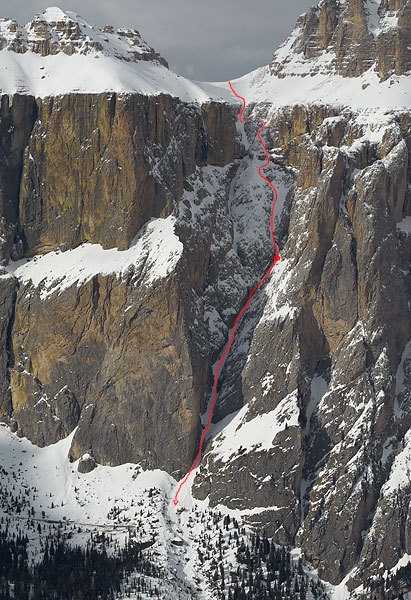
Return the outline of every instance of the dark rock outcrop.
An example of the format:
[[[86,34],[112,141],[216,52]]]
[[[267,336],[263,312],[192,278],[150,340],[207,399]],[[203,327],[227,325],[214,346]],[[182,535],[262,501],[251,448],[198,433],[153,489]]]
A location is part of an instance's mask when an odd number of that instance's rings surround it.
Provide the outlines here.
[[[382,81],[393,75],[403,75],[411,70],[411,52],[410,48],[411,30],[411,6],[409,0],[399,0],[395,2],[383,1],[379,3],[369,0],[322,0],[317,6],[313,7],[297,21],[296,28],[292,36],[284,43],[288,50],[286,54],[282,51],[274,55],[270,68],[272,73],[281,77],[293,73],[297,65],[305,64],[308,73],[313,74],[320,72],[333,72],[345,77],[357,77],[373,67],[378,73]],[[322,56],[324,61],[313,60]]]
[[[298,169],[297,185],[292,200],[288,235],[280,264],[267,288],[267,301],[261,321],[255,329],[241,386],[246,406],[229,427],[213,440],[195,483],[195,493],[202,498],[208,496],[212,504],[222,503],[242,510],[245,518],[270,532],[281,543],[299,545],[324,577],[336,584],[356,565],[360,556],[361,569],[354,582],[368,575],[370,561],[390,568],[407,552],[405,519],[398,533],[398,544],[389,550],[382,533],[378,549],[368,538],[375,540],[376,531],[385,531],[392,511],[380,508],[372,519],[377,506],[388,504],[382,491],[398,441],[411,424],[406,409],[398,413],[397,403],[406,402],[410,392],[406,377],[401,401],[395,393],[395,377],[411,334],[409,262],[411,240],[401,230],[401,221],[409,212],[409,130],[411,118],[408,112],[379,124],[379,138],[369,142],[365,127],[358,127],[355,113],[334,114],[333,109],[297,107],[278,111],[270,123],[274,147],[283,149],[284,161]],[[258,428],[255,444],[233,451],[229,461],[220,454],[224,443],[237,448],[237,439],[248,438],[252,427]],[[279,418],[283,414],[272,437],[271,448],[260,451],[258,442]],[[290,420],[290,404],[283,405],[294,394],[298,420]],[[388,440],[392,441],[391,458],[386,457]],[[409,505],[407,491],[400,501]],[[235,437],[222,442],[231,430]]]
[[[78,467],[78,472],[84,474],[88,473],[92,471],[96,468],[97,464],[95,460],[91,455],[87,453],[82,456],[79,460]]]
[[[29,139],[37,114],[37,108],[34,98],[17,94],[10,98],[6,96],[1,96],[0,116],[0,261],[5,264],[10,258],[17,231],[21,174],[23,167],[23,155]],[[13,253],[14,258],[17,258],[17,254]]]
[[[12,401],[9,384],[10,352],[10,333],[13,322],[14,308],[16,293],[16,282],[14,278],[5,273],[0,272],[0,420],[4,421],[10,416],[12,409]]]

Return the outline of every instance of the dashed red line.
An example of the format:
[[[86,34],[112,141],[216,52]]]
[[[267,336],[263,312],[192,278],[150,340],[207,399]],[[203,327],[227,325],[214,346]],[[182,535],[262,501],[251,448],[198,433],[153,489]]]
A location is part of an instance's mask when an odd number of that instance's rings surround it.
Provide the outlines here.
[[[275,218],[275,206],[278,199],[278,193],[274,185],[261,171],[270,164],[269,154],[268,150],[262,138],[262,134],[266,125],[266,121],[255,115],[251,115],[244,120],[243,116],[246,108],[246,100],[236,92],[230,82],[228,82],[230,88],[234,95],[243,102],[238,118],[242,125],[254,118],[260,122],[261,126],[257,134],[260,143],[264,151],[266,162],[258,167],[258,174],[271,188],[274,196],[271,207],[270,220],[270,230],[274,253],[273,261],[265,274],[256,285],[252,289],[245,304],[235,319],[231,332],[230,338],[222,354],[215,371],[213,385],[213,394],[212,401],[209,408],[207,418],[207,423],[201,434],[196,457],[191,467],[179,484],[173,500],[174,505],[178,506],[180,493],[193,471],[199,464],[201,459],[204,442],[207,434],[211,426],[212,417],[217,399],[217,386],[220,373],[226,358],[232,347],[239,322],[247,310],[256,292],[268,279],[277,262],[280,261],[280,256],[278,246],[275,239],[274,216]]]

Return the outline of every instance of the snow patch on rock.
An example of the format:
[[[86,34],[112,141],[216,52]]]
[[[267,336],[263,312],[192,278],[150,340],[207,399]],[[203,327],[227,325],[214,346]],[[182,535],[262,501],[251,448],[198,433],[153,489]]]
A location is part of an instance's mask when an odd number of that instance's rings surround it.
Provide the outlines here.
[[[212,451],[215,461],[220,460],[226,464],[237,452],[245,452],[270,450],[273,446],[277,434],[283,431],[288,427],[299,426],[298,418],[300,412],[297,399],[297,389],[283,398],[274,410],[247,420],[250,406],[246,405],[242,408],[220,434],[214,437]]]
[[[142,268],[140,283],[147,286],[151,286],[159,279],[167,277],[174,269],[182,254],[183,245],[174,231],[175,218],[170,216],[165,219],[154,219],[149,222],[138,235],[128,250],[121,251],[116,248],[104,249],[99,245],[86,243],[65,252],[55,251],[39,256],[10,263],[6,269],[23,283],[31,282],[35,287],[40,289],[40,296],[43,300],[56,292],[60,293],[75,284],[79,286],[90,280],[97,275],[106,275],[115,274],[120,278],[133,269]]]

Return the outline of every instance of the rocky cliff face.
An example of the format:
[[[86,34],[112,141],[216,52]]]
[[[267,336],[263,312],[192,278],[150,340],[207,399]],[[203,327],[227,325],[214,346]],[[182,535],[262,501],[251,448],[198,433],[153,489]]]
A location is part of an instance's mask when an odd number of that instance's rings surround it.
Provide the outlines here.
[[[407,522],[409,494],[406,472],[408,461],[409,400],[410,280],[410,111],[405,107],[384,115],[378,109],[372,113],[318,103],[271,109],[269,123],[273,161],[277,168],[291,167],[297,175],[289,206],[289,225],[281,252],[283,259],[268,284],[262,317],[253,332],[248,358],[237,386],[245,398],[243,408],[225,421],[225,427],[211,442],[194,485],[196,496],[240,510],[248,521],[268,530],[280,543],[300,546],[326,579],[337,585],[348,573],[351,588],[393,567],[409,552]],[[281,77],[274,90],[281,88],[281,78],[300,72],[305,60],[311,74],[327,72],[353,77],[369,69],[379,69],[380,77],[409,72],[410,65],[394,59],[390,73],[381,71],[381,59],[375,60],[378,43],[361,25],[370,22],[371,5],[347,2],[333,6],[324,2],[300,19],[293,36],[285,43],[287,58],[280,49],[270,68],[271,76]],[[398,23],[405,23],[409,7],[405,2],[381,6],[377,10],[381,31],[389,15],[397,23],[396,16],[383,11],[398,11]],[[361,33],[362,42],[351,47],[357,58],[344,65],[338,39],[350,40]],[[392,36],[410,43],[410,28],[392,30]],[[255,77],[254,85],[263,91],[269,79]],[[267,115],[267,101],[255,109]],[[321,48],[327,48],[327,66]]]
[[[196,482],[201,497],[209,496],[214,504],[222,502],[251,513],[256,505],[261,510],[249,520],[267,528],[281,543],[304,546],[310,559],[336,584],[354,566],[359,557],[369,552],[368,544],[363,547],[364,531],[375,532],[372,516],[404,431],[409,427],[407,411],[399,406],[410,394],[403,368],[407,364],[410,338],[409,287],[410,240],[403,229],[403,216],[408,214],[409,190],[410,115],[392,116],[381,124],[365,123],[359,128],[357,118],[348,111],[341,115],[303,106],[277,112],[270,125],[274,146],[283,148],[284,161],[298,169],[297,186],[292,198],[287,241],[282,250],[283,259],[267,288],[267,301],[262,318],[255,329],[247,363],[242,373],[242,388],[246,405],[212,443]],[[383,551],[372,560],[392,567],[407,549],[399,546],[390,565]],[[227,496],[227,489],[234,486],[237,493]],[[230,441],[230,432],[235,431],[235,442]],[[266,428],[266,434],[259,433],[257,428]]]
[[[181,196],[184,176],[194,170],[196,163],[202,164],[207,161],[206,117],[202,117],[201,111],[189,110],[182,104],[167,96],[149,97],[107,95],[97,96],[85,94],[44,99],[38,102],[37,115],[24,158],[19,207],[19,219],[25,254],[40,254],[55,247],[65,250],[86,242],[101,244],[105,248],[117,246],[121,251],[127,249],[135,235],[150,218],[168,214],[172,209],[172,198]],[[175,174],[168,193],[157,189],[162,183],[157,184],[150,170],[176,140]],[[231,154],[229,143],[222,154]],[[59,174],[63,171],[67,172],[64,178]]]
[[[16,164],[13,185],[3,194],[11,209],[4,212],[7,227],[3,259],[35,256],[40,274],[37,286],[29,279],[21,285],[12,311],[15,284],[5,277],[4,336],[10,371],[1,381],[6,391],[9,378],[12,402],[5,400],[1,418],[11,417],[19,431],[40,445],[49,444],[69,434],[80,423],[71,451],[74,459],[90,449],[100,463],[118,464],[138,459],[151,468],[161,467],[180,474],[188,468],[196,446],[200,410],[209,377],[210,355],[189,332],[193,328],[192,289],[204,289],[211,238],[204,241],[200,261],[191,261],[197,250],[188,243],[181,258],[182,268],[164,278],[152,276],[155,286],[147,284],[154,260],[144,247],[151,244],[149,219],[165,222],[184,193],[184,180],[209,163],[223,166],[232,162],[240,147],[235,139],[235,114],[224,105],[191,108],[170,96],[144,97],[108,95],[76,95],[35,101],[29,97],[10,106],[2,102],[14,136],[24,139],[27,145]],[[47,290],[48,265],[42,267],[41,255],[57,248],[59,252],[85,244],[119,248],[119,255],[128,248],[139,231],[144,231],[141,261],[122,274],[95,275],[79,284],[78,280],[61,290],[56,282]],[[191,235],[181,230],[181,239]],[[5,176],[8,182],[13,178],[8,171]],[[22,119],[27,112],[33,118]]]
[[[277,543],[300,547],[322,577],[337,585],[345,576],[351,589],[391,569],[411,552],[409,530],[410,398],[411,118],[406,87],[410,68],[410,4],[403,0],[380,2],[325,0],[299,20],[296,29],[269,66],[251,78],[242,94],[253,99],[253,112],[267,119],[266,137],[271,159],[265,173],[279,189],[275,231],[283,257],[243,320],[219,379],[214,431],[192,489],[195,497],[239,511],[243,519],[269,533]],[[163,90],[155,94],[108,91],[99,94],[79,93],[36,98],[30,95],[2,96],[0,126],[1,256],[4,268],[0,278],[0,419],[42,447],[74,433],[70,451],[71,461],[86,455],[90,465],[135,462],[148,469],[162,468],[178,479],[186,472],[194,458],[213,379],[213,368],[227,340],[230,329],[249,292],[272,261],[269,221],[272,193],[256,172],[263,158],[253,119],[242,129],[237,123],[238,107],[227,92],[226,100],[189,101]],[[53,9],[22,30],[6,21],[1,26],[16,35],[14,51],[40,54],[104,52],[105,42],[118,49],[111,30],[101,49],[85,39],[101,39],[81,21]],[[288,82],[303,86],[318,75],[357,90],[352,102],[329,103],[314,86],[308,101],[274,104],[286,95]],[[160,60],[139,40],[126,34],[132,59],[121,45],[120,60]],[[365,72],[382,80],[376,84],[360,78]]]
[[[0,50],[7,50],[22,54],[29,52],[45,57],[63,53],[69,56],[76,54],[85,55],[100,52],[106,55],[113,55],[117,58],[124,61],[154,61],[168,67],[168,63],[145,42],[138,31],[131,29],[119,29],[115,31],[113,27],[108,25],[102,31],[91,25],[74,13],[70,12],[66,13],[56,7],[52,7],[39,14],[23,28],[15,20],[4,18],[0,20]]]
[[[383,1],[377,0],[324,0],[300,17],[293,34],[274,56],[270,68],[272,73],[280,77],[289,74],[333,72],[345,77],[357,77],[371,68],[376,68],[382,80],[389,78],[392,74],[401,75],[407,73],[411,68],[411,53],[409,42],[411,23],[411,6],[408,0]]]

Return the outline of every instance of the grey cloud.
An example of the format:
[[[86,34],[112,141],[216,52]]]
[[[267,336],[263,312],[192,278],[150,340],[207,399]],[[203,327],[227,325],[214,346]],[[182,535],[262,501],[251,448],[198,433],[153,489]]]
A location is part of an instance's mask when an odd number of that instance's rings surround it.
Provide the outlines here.
[[[224,80],[237,77],[269,62],[274,51],[291,31],[298,16],[313,4],[315,0],[297,0],[287,3],[281,0],[210,0],[206,3],[194,0],[121,0],[61,0],[57,3],[62,9],[75,11],[90,22],[100,25],[110,23],[117,27],[124,26],[136,27],[147,41],[168,60],[174,71],[198,80]],[[0,0],[0,15],[15,18],[21,23],[26,23],[36,14],[52,4],[53,0],[33,0],[29,3],[25,0],[14,0],[13,4],[5,0]]]

